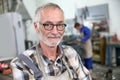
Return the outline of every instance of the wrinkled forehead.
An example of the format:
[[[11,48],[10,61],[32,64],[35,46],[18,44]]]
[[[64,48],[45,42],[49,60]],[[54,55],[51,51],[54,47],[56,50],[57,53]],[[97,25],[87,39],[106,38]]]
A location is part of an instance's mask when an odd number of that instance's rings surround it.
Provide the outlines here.
[[[52,22],[60,21],[64,21],[64,16],[63,12],[58,8],[51,7],[47,8],[43,8],[45,9],[41,11],[40,20],[43,21],[43,22],[48,20]]]
[[[48,3],[50,4],[43,5],[41,8],[41,10],[48,9],[58,9],[62,11],[63,12],[62,8],[60,8],[60,6],[56,4],[52,3]]]
[[[62,10],[58,8],[52,7],[47,7],[42,10],[41,11],[41,15],[49,14],[49,12],[52,16],[53,14],[50,13],[56,13],[56,15],[59,14],[60,15],[64,15]]]

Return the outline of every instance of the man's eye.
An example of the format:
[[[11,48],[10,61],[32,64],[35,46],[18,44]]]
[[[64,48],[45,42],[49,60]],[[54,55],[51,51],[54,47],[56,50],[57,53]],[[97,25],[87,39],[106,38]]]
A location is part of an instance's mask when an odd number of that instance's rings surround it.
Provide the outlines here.
[[[49,26],[51,24],[43,24],[43,26]]]
[[[63,24],[58,24],[55,26],[60,26],[65,27],[67,25]]]
[[[58,24],[55,26],[62,26],[62,24]]]

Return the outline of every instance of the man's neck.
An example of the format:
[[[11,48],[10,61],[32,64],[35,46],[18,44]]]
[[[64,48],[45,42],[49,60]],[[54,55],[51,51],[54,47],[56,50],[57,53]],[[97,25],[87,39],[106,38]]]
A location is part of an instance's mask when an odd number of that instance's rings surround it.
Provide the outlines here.
[[[57,45],[56,47],[52,47],[48,46],[45,44],[41,42],[40,44],[42,49],[43,55],[44,55],[50,59],[54,61],[56,60],[58,54],[57,51]]]

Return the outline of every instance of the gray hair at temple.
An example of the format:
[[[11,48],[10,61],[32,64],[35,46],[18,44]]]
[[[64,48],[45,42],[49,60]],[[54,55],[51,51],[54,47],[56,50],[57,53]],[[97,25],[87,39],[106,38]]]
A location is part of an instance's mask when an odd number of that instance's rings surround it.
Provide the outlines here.
[[[35,13],[35,17],[34,22],[39,22],[40,20],[40,15],[41,15],[43,10],[46,8],[55,8],[53,9],[57,8],[60,9],[63,13],[64,15],[64,13],[61,7],[58,5],[54,3],[46,3],[48,4],[44,4],[43,6],[38,7]],[[51,13],[51,15],[52,15],[52,14]]]

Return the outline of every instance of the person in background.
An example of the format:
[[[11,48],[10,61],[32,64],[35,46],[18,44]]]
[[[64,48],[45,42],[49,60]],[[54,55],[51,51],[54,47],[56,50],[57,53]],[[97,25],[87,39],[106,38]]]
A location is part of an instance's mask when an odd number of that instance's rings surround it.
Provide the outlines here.
[[[92,55],[93,57],[92,49],[91,36],[91,32],[89,28],[79,23],[75,23],[74,28],[77,28],[75,29],[79,30],[80,34],[80,39],[79,37],[78,41],[82,42],[84,47],[83,47],[85,52],[84,59],[83,61],[86,68],[87,68],[91,73],[93,68],[93,64]]]
[[[89,71],[84,66],[80,58],[77,54],[77,53],[72,47],[60,44],[61,41],[65,30],[66,25],[64,21],[64,13],[62,9],[56,4],[52,3],[48,3],[38,8],[36,12],[36,18],[35,16],[34,26],[35,30],[39,37],[39,42],[30,49],[26,50],[11,61],[11,65],[13,73],[13,79],[16,80],[91,80],[91,77]]]

